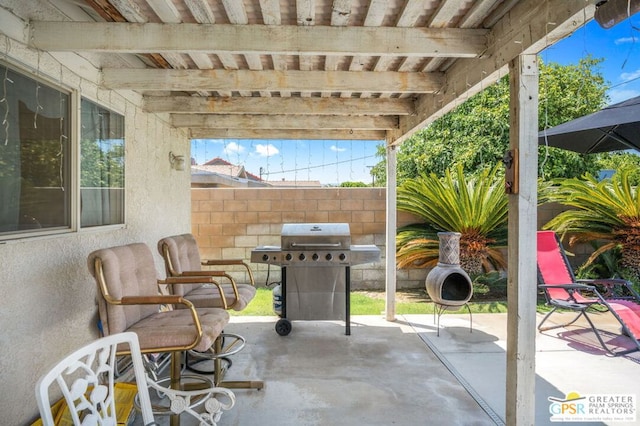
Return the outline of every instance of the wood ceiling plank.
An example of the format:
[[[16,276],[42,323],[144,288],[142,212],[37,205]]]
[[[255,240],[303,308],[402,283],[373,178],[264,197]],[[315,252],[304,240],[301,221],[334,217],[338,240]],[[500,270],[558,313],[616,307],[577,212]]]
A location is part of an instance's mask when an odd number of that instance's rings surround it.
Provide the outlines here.
[[[352,0],[334,0],[332,5],[331,22],[331,26],[344,26],[348,25],[351,14],[351,6]]]
[[[281,25],[281,16],[279,0],[260,0],[260,5],[264,24],[275,26]],[[285,71],[287,68],[286,56],[278,54],[271,55],[274,70]],[[280,91],[280,97],[290,97],[292,94],[288,91]]]
[[[357,130],[345,129],[341,130],[329,129],[280,129],[276,130],[270,129],[239,129],[201,128],[191,128],[189,134],[192,139],[287,139],[312,140],[364,140],[381,141],[385,140],[387,132],[384,130]]]
[[[161,24],[65,22],[33,21],[31,25],[30,44],[34,47],[49,51],[82,51],[144,53],[179,52],[216,52],[299,55],[335,55],[350,56],[355,55],[378,56],[393,58],[400,56],[433,57],[476,57],[487,49],[487,30],[480,29],[436,28],[416,28],[332,26],[301,27],[295,26],[259,26],[241,25]],[[90,32],[93,37],[85,37]]]
[[[184,0],[187,7],[190,11],[196,22],[203,23],[215,23],[215,16],[211,8],[207,2],[203,0]]]
[[[198,90],[242,90],[257,91],[266,90],[277,91],[281,90],[317,92],[328,91],[332,92],[349,91],[355,92],[372,91],[383,93],[432,93],[442,89],[444,80],[441,74],[382,72],[316,71],[279,71],[223,70],[169,70],[147,69],[121,69],[107,68],[102,70],[102,82],[106,87],[114,89],[126,89],[146,91],[151,90],[193,91]]]
[[[371,99],[364,102],[358,99],[328,98],[275,98],[255,100],[256,99],[234,98],[230,99],[210,97],[209,98],[186,96],[169,96],[163,97],[147,96],[143,99],[145,111],[159,113],[200,113],[223,114],[274,114],[347,115],[409,115],[414,113],[414,99]]]
[[[363,26],[368,27],[380,27],[382,24],[386,15],[388,7],[388,2],[385,0],[372,0],[369,5]],[[358,55],[353,55],[349,68],[350,71],[361,71],[364,69],[364,65],[368,62],[368,56]],[[348,98],[352,96],[352,93],[348,92],[342,92],[340,96]],[[363,98],[367,98],[371,96],[371,92],[365,92],[360,95]]]
[[[176,127],[201,128],[228,128],[251,129],[322,129],[377,130],[398,129],[398,118],[394,116],[349,116],[311,115],[290,115],[285,114],[277,115],[226,114],[215,115],[209,114],[171,114],[171,124]]]
[[[223,5],[230,23],[237,25],[247,25],[249,21],[244,4],[243,2],[239,2],[236,0],[223,0]],[[263,68],[259,54],[253,53],[248,53],[244,55],[244,57],[249,69],[254,70],[262,70]],[[252,92],[240,91],[241,96],[250,97],[252,96]],[[260,94],[263,97],[269,97],[272,95],[267,91],[261,91]]]
[[[297,24],[301,26],[310,26],[315,25],[315,0],[296,0],[296,6]]]
[[[345,26],[349,23],[349,19],[351,15],[351,0],[334,0],[332,7],[331,24],[333,26]],[[338,69],[338,65],[342,57],[335,55],[327,55],[325,58],[325,70],[334,71]],[[320,95],[323,97],[331,97],[331,92],[324,92]]]

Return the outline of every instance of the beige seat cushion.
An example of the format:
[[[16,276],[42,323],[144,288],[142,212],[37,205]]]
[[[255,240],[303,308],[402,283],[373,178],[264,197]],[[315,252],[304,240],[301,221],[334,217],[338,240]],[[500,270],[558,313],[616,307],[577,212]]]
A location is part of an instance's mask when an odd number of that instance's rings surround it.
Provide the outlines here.
[[[183,309],[171,311],[160,312],[147,317],[130,327],[128,331],[136,332],[139,338],[140,344],[142,350],[154,348],[177,346],[187,346],[197,337],[193,319],[190,311]],[[226,310],[211,308],[200,308],[197,309],[203,332],[200,342],[194,349],[198,351],[205,351],[211,347],[229,321],[229,314]]]
[[[144,304],[126,305],[107,303],[99,285],[98,287],[99,295],[98,299],[99,313],[105,335],[129,331],[137,332],[142,350],[157,349],[188,346],[197,339],[197,331],[191,311],[184,309],[159,312],[159,306],[155,304]],[[96,269],[96,258],[101,261],[102,271],[109,296],[117,300],[127,296],[155,296],[159,294],[157,282],[157,273],[151,250],[144,243],[134,243],[128,245],[113,247],[95,251],[88,256],[88,266],[92,275],[97,278],[99,273]],[[204,308],[197,310],[203,333],[196,349],[204,351],[210,347],[229,321],[229,313],[223,309]]]
[[[178,276],[187,271],[198,271],[202,270],[201,258],[196,240],[192,234],[182,234],[163,238],[158,243],[158,250],[164,258],[163,246],[168,247],[168,256],[175,272]],[[170,289],[173,294],[180,295],[192,302],[197,307],[215,308],[223,306],[218,289],[208,284],[182,284],[180,285],[171,285]],[[236,283],[239,295],[237,302],[231,284],[221,283],[223,287],[226,301],[228,306],[233,306],[233,310],[240,311],[245,309],[249,302],[255,297],[256,289],[253,285],[249,284]],[[165,258],[166,273],[170,277],[170,271]],[[176,309],[185,307],[177,305]]]

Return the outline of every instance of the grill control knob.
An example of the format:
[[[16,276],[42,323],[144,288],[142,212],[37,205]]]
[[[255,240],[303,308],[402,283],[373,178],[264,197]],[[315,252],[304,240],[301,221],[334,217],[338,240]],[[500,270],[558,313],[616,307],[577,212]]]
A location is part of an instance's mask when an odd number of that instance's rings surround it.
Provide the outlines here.
[[[327,253],[329,254],[326,254],[325,258],[327,261],[331,261],[333,257],[331,253]]]
[[[343,261],[346,259],[346,255],[344,253],[340,253],[339,258],[342,262]]]
[[[289,261],[292,259],[292,256],[289,252],[288,254],[286,254],[285,258],[288,262]]]
[[[303,253],[302,252],[299,256],[299,260],[302,261],[304,261],[306,258],[305,254]]]
[[[315,252],[312,256],[312,260],[317,261],[319,257],[320,256],[316,253]]]
[[[267,261],[269,260],[269,256],[267,254],[263,254],[262,259],[263,261]]]

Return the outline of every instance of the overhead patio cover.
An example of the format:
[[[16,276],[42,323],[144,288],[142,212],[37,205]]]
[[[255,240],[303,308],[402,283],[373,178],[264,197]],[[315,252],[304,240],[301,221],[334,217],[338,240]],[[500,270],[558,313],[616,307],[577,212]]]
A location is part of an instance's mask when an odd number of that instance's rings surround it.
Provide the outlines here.
[[[599,111],[539,132],[539,144],[552,146],[580,153],[593,153],[632,149],[640,151],[640,97],[636,97],[607,107]]]

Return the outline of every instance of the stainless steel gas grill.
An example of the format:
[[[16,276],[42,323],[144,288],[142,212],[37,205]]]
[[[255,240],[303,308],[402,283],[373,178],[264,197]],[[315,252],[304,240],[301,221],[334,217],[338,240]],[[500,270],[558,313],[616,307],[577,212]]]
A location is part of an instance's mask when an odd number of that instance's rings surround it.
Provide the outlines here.
[[[345,320],[345,334],[350,335],[350,267],[354,265],[380,261],[380,249],[374,245],[352,245],[349,225],[345,223],[303,223],[299,224],[284,224],[281,233],[281,246],[259,246],[252,251],[251,262],[277,265],[282,268],[281,277],[282,307],[281,318],[276,325],[276,332],[281,335],[288,335],[292,329],[290,320]]]

